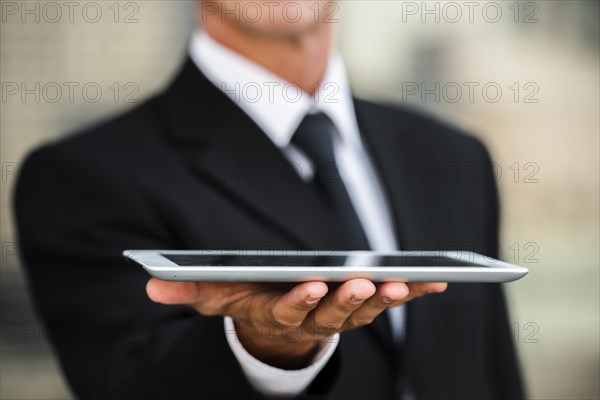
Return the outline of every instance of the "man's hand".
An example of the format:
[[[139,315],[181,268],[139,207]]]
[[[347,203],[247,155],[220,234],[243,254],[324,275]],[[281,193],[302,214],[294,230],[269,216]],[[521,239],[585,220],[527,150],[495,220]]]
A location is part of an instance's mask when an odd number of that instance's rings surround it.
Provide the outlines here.
[[[367,279],[352,279],[331,290],[326,283],[317,281],[297,284],[186,282],[169,282],[151,278],[147,285],[147,294],[153,301],[165,304],[184,304],[192,307],[205,316],[229,316],[234,320],[237,334],[243,346],[256,358],[273,366],[286,369],[298,369],[306,366],[320,342],[336,333],[369,324],[382,312],[388,308],[398,306],[428,293],[440,293],[446,289],[447,283],[413,283],[387,282],[376,285]]]

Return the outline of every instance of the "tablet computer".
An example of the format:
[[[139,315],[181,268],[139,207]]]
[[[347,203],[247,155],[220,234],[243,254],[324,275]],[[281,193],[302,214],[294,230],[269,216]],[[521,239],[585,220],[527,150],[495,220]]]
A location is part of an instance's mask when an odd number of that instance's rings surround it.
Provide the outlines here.
[[[406,251],[386,252],[364,251],[286,251],[212,250],[190,251],[162,250],[125,250],[122,255],[144,267],[149,274],[159,279],[173,281],[286,282],[321,281],[341,282],[356,278],[364,278],[375,282],[392,281],[415,282],[507,282],[519,279],[528,273],[528,269],[468,251]]]

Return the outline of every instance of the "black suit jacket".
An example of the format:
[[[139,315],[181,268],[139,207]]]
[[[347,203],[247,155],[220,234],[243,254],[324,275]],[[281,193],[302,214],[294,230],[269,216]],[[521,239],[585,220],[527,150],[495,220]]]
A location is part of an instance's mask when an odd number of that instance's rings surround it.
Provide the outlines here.
[[[24,163],[16,191],[15,207],[21,248],[38,312],[47,325],[64,372],[76,396],[88,399],[243,399],[260,397],[246,380],[225,339],[222,318],[201,316],[189,307],[154,304],[144,293],[148,276],[139,266],[125,261],[120,253],[125,249],[348,249],[336,223],[320,204],[317,195],[301,182],[282,154],[249,117],[215,87],[188,60],[170,88],[120,118],[34,151]],[[405,346],[394,350],[389,331],[377,324],[343,333],[337,351],[303,397],[319,399],[390,399],[409,394],[419,399],[517,399],[523,394],[501,287],[495,284],[451,284],[445,293],[417,299],[408,305]],[[403,110],[355,100],[359,128],[389,197],[400,249],[465,249],[497,256],[498,197],[487,152],[479,141],[437,122]]]

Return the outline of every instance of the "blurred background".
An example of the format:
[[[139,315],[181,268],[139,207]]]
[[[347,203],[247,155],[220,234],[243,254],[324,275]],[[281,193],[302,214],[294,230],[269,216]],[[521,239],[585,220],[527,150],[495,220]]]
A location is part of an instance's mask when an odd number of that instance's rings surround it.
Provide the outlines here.
[[[600,105],[599,30],[600,12],[599,1],[537,1],[459,2],[361,1],[341,1],[338,7],[329,8],[331,22],[337,24],[336,43],[346,62],[356,95],[424,110],[479,136],[488,146],[496,163],[502,210],[501,258],[531,268],[529,277],[506,286],[511,309],[511,321],[531,399],[596,399],[600,397],[599,288],[599,171]],[[2,178],[1,193],[1,277],[0,399],[71,399],[42,327],[35,319],[19,260],[11,210],[11,192],[23,156],[34,147],[127,110],[167,85],[185,55],[188,38],[195,26],[195,1],[135,1],[15,2],[2,0],[0,47],[2,95],[0,114]]]

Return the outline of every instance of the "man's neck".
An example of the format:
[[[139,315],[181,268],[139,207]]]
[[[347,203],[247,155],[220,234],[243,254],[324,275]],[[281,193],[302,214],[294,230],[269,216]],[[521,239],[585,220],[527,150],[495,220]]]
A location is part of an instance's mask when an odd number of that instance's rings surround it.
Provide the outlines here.
[[[314,94],[326,71],[330,47],[331,30],[328,24],[321,24],[309,31],[287,36],[280,35],[278,36],[246,31],[240,26],[222,23],[217,19],[208,18],[202,28],[215,40],[221,44],[258,64],[287,81],[296,84],[304,91],[312,95]]]

